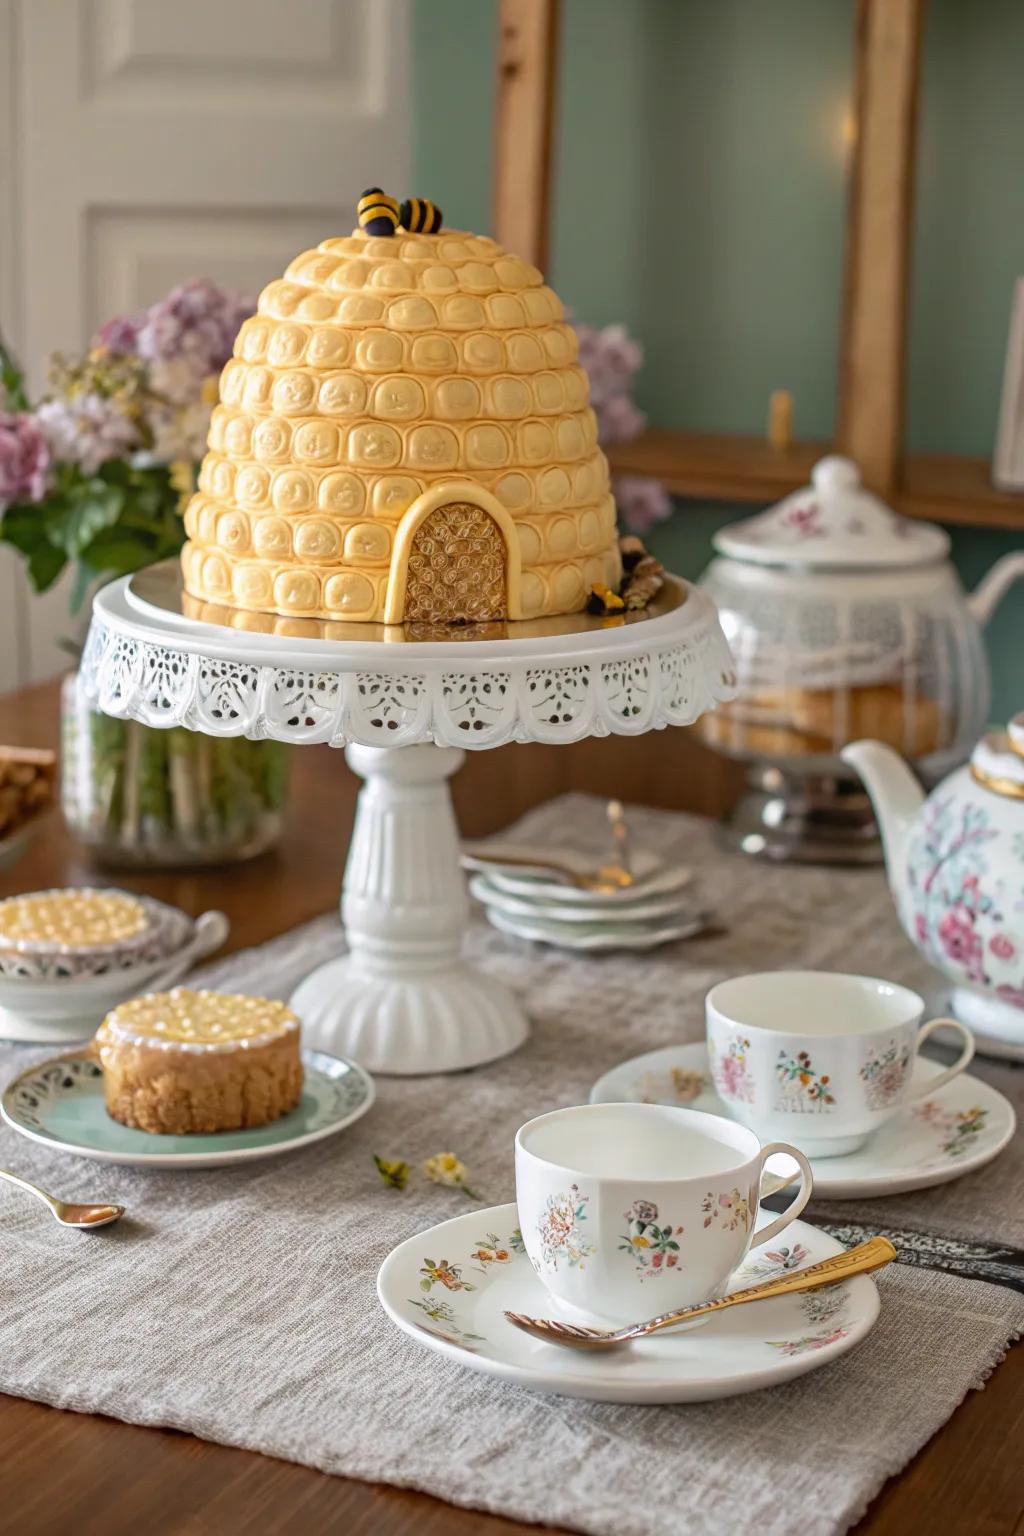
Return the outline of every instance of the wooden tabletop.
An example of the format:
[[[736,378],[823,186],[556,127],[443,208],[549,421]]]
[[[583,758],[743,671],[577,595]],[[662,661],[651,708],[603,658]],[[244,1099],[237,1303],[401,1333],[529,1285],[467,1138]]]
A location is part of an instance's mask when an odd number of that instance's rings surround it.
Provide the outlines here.
[[[511,1536],[538,1528],[452,1507],[422,1494],[354,1482],[171,1431],[138,1428],[114,1420],[56,1410],[0,1395],[0,1528],[26,1536],[242,1536],[303,1536],[327,1530],[355,1536]],[[358,785],[338,752],[310,747],[296,752],[287,837],[279,851],[246,865],[177,874],[116,876],[119,884],[175,902],[192,913],[218,906],[232,918],[231,949],[257,944],[335,904]],[[1024,1350],[1015,1349],[981,1392],[972,1392],[943,1429],[901,1475],[889,1482],[857,1530],[875,1536],[909,1536],[937,1530],[959,1536],[1024,1536],[1024,1460],[1017,1450],[1024,1435]],[[678,783],[680,774],[666,774],[664,746],[649,759],[632,743],[626,756],[601,756],[562,749],[506,748],[472,757],[454,783],[456,804],[464,829],[478,835],[510,820],[537,799],[565,788],[598,786],[610,770],[629,764],[632,798],[674,802],[675,793],[658,787]],[[82,881],[95,873],[56,820],[15,868],[0,877],[0,895]],[[0,743],[56,745],[57,687],[49,684],[0,698]],[[700,758],[693,757],[695,802],[700,804]],[[722,769],[709,772],[708,795],[722,781]],[[274,901],[252,899],[271,890]]]

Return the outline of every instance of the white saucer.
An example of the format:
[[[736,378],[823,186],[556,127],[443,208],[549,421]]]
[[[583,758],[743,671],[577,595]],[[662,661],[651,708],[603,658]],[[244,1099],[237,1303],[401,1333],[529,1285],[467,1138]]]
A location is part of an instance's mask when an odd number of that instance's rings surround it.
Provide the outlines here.
[[[372,1106],[376,1092],[372,1078],[357,1063],[309,1049],[301,1051],[305,1077],[300,1103],[293,1111],[260,1128],[178,1136],[152,1134],[122,1125],[106,1113],[100,1064],[85,1050],[53,1058],[24,1071],[6,1086],[0,1099],[0,1115],[13,1130],[48,1147],[98,1161],[133,1166],[200,1169],[253,1161],[280,1155],[339,1132],[359,1118]]]
[[[708,926],[707,914],[695,913],[685,921],[673,923],[619,924],[614,921],[564,924],[549,916],[542,918],[512,918],[490,906],[485,906],[489,922],[500,931],[535,942],[545,943],[561,948],[580,951],[647,950],[675,940],[695,936]]]
[[[658,1334],[612,1354],[574,1352],[527,1336],[505,1320],[505,1309],[537,1316],[565,1316],[536,1276],[522,1246],[515,1203],[458,1216],[400,1244],[387,1258],[378,1273],[377,1296],[392,1321],[415,1341],[474,1370],[542,1392],[607,1401],[650,1403],[702,1401],[742,1394],[787,1380],[828,1363],[863,1340],[877,1319],[880,1303],[874,1282],[865,1275],[821,1291],[778,1298],[722,1312],[693,1330]],[[784,1244],[751,1255],[734,1277],[734,1289],[793,1267],[802,1267],[842,1251],[841,1243],[797,1220],[784,1233]],[[658,1312],[658,1299],[652,1286],[651,1316]]]
[[[920,1189],[950,1181],[987,1164],[1000,1153],[1013,1136],[1016,1121],[1013,1108],[1000,1092],[965,1072],[935,1094],[890,1120],[861,1150],[841,1157],[811,1159],[815,1196],[835,1199],[876,1197]],[[603,1075],[590,1091],[590,1102],[650,1102],[681,1105],[732,1119],[711,1082],[706,1045],[701,1043],[659,1049],[626,1061]],[[943,1067],[920,1057],[914,1065],[914,1083],[938,1074]],[[778,1173],[792,1167],[791,1158],[770,1158],[768,1166]]]
[[[487,860],[477,860],[471,848],[465,848],[461,860],[464,869],[484,874],[493,886],[509,895],[599,909],[610,909],[629,906],[638,901],[671,895],[679,892],[693,880],[693,870],[680,865],[665,867],[650,853],[638,852],[633,860],[634,883],[630,886],[610,891],[597,891],[581,889],[538,872],[518,871],[509,866],[502,868]],[[554,853],[570,868],[578,868],[582,874],[593,869],[594,859],[572,858],[565,850],[557,849]],[[551,856],[552,849],[516,848],[522,856]]]
[[[599,923],[618,926],[666,918],[693,915],[694,909],[690,900],[679,893],[619,904],[609,913],[590,905],[578,905],[562,900],[550,902],[546,886],[538,885],[530,896],[511,895],[490,875],[478,874],[471,879],[469,885],[470,894],[486,905],[513,917],[545,918],[562,923]]]

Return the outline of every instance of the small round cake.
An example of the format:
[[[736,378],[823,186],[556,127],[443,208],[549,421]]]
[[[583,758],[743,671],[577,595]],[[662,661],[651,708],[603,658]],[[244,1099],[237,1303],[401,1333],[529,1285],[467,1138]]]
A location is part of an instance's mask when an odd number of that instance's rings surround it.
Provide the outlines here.
[[[48,890],[20,895],[0,902],[0,974],[79,976],[98,974],[127,966],[160,953],[164,939],[160,905],[121,891],[85,887]]]
[[[107,1113],[122,1124],[155,1134],[207,1133],[264,1126],[296,1107],[303,1085],[299,1019],[281,1002],[251,996],[176,988],[169,992],[149,994],[126,1001],[107,1015],[96,1036],[96,1046],[103,1069]]]

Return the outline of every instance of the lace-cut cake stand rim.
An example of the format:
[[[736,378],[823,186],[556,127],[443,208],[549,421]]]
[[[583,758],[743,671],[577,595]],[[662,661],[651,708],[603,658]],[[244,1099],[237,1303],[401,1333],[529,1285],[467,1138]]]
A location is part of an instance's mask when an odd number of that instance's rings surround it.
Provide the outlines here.
[[[342,640],[260,634],[190,618],[185,612],[176,562],[112,582],[97,595],[79,683],[87,700],[105,713],[160,726],[181,725],[213,735],[387,747],[427,743],[483,750],[509,741],[573,742],[589,735],[630,734],[690,722],[734,692],[732,661],[711,599],[688,583],[670,577],[656,606],[619,626],[587,615],[504,626],[494,639],[465,639],[465,630],[421,641],[382,626],[353,626]]]
[[[581,616],[546,626],[508,625],[496,639],[467,639],[464,632],[420,642],[383,630],[331,639],[255,634],[187,617],[175,575],[153,570],[145,576],[119,578],[97,594],[78,683],[87,702],[107,714],[158,727],[182,726],[211,735],[345,746],[349,767],[370,782],[360,793],[343,888],[341,911],[349,953],[313,971],[290,998],[308,1046],[353,1057],[372,1072],[408,1074],[460,1071],[516,1050],[528,1034],[528,1023],[513,992],[467,965],[461,955],[468,905],[447,781],[463,761],[462,748],[482,750],[512,742],[570,743],[591,735],[634,734],[687,723],[734,694],[733,662],[710,597],[673,577],[659,606],[631,622],[613,626]]]

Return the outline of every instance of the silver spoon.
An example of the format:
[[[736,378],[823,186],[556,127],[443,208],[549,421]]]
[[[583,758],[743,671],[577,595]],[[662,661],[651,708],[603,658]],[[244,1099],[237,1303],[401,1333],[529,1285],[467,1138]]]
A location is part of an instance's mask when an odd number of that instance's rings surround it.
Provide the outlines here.
[[[49,1208],[54,1217],[62,1226],[85,1230],[91,1230],[114,1223],[124,1215],[125,1207],[113,1204],[80,1204],[61,1201],[23,1178],[7,1170],[0,1169],[0,1178],[35,1195]]]
[[[857,1274],[867,1273],[885,1266],[896,1257],[896,1249],[886,1238],[877,1236],[844,1252],[800,1270],[794,1271],[714,1300],[659,1316],[642,1323],[611,1331],[567,1323],[552,1319],[538,1319],[507,1311],[503,1314],[510,1323],[535,1337],[571,1348],[589,1350],[608,1350],[661,1330],[727,1308],[776,1296],[834,1284]]]

